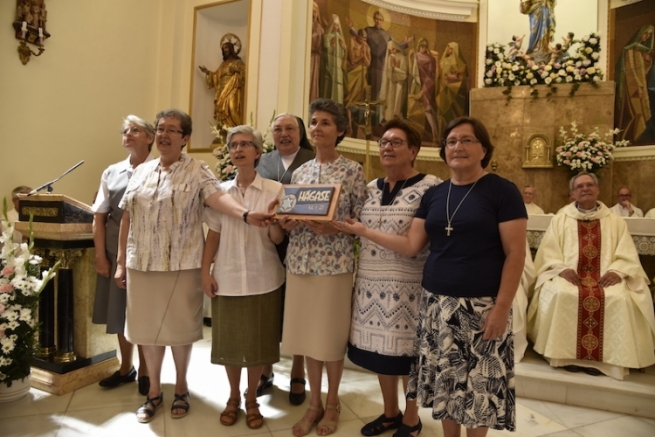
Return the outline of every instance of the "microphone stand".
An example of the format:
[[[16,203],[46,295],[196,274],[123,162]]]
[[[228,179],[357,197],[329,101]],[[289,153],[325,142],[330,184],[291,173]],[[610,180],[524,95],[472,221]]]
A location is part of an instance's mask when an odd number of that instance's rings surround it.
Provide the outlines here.
[[[83,164],[85,160],[82,160],[66,171],[57,178],[38,187],[29,192],[27,195],[28,196],[35,194],[44,189],[48,192],[46,193],[51,194],[53,190],[52,185],[56,182]]]

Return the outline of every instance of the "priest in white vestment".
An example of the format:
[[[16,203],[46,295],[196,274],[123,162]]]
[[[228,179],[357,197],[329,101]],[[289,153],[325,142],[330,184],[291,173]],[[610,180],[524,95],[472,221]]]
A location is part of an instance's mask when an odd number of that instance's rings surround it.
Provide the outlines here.
[[[655,364],[655,319],[652,299],[647,285],[649,281],[639,261],[635,245],[628,231],[625,220],[612,213],[603,203],[597,201],[599,193],[598,181],[595,175],[582,173],[572,178],[570,186],[575,201],[562,209],[552,220],[541,242],[535,261],[537,276],[534,295],[528,310],[528,336],[534,343],[534,350],[544,356],[553,367],[566,367],[571,370],[580,369],[591,374],[601,373],[622,380],[630,368],[642,368]]]
[[[526,209],[528,215],[544,214],[544,210],[535,203],[534,202],[537,195],[537,191],[535,187],[531,185],[527,185],[523,188],[522,195]]]
[[[531,296],[536,274],[535,267],[533,262],[531,252],[526,239],[526,254],[524,267],[520,282],[512,304],[512,308],[514,343],[514,361],[517,363],[521,361],[524,355],[528,345],[527,338],[527,316],[528,302]]]

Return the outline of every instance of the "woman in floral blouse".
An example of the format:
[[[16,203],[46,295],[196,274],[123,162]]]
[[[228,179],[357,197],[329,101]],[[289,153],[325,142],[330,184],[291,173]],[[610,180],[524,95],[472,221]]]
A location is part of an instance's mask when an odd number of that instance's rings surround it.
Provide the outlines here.
[[[300,222],[286,218],[280,222],[284,229],[291,232],[287,255],[287,285],[282,346],[282,353],[306,356],[307,368],[310,390],[310,404],[304,416],[293,428],[293,435],[297,437],[308,434],[313,424],[318,421],[317,435],[329,435],[336,431],[340,411],[338,389],[343,370],[345,352],[349,336],[354,263],[353,237],[340,232],[329,223],[321,223],[310,221]],[[342,105],[327,99],[317,99],[310,104],[310,135],[316,148],[316,158],[304,164],[293,173],[291,184],[342,184],[342,190],[334,220],[358,219],[366,198],[366,183],[361,165],[342,156],[336,151],[336,146],[344,138],[348,120],[346,109]],[[325,409],[321,399],[321,382],[324,363],[328,374],[328,391]]]

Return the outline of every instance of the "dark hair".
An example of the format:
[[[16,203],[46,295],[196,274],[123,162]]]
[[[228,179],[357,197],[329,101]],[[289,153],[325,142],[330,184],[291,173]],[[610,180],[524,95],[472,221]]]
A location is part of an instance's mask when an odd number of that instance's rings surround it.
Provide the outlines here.
[[[383,127],[383,132],[385,133],[391,129],[398,129],[404,132],[407,138],[408,146],[417,149],[417,155],[421,147],[421,135],[404,120],[399,118],[394,118],[386,123]]]
[[[338,137],[335,146],[339,144],[342,141],[346,134],[346,130],[348,126],[348,115],[345,107],[341,104],[325,98],[318,98],[310,103],[309,113],[310,119],[313,113],[317,111],[322,111],[330,113],[332,115],[338,131],[342,131],[344,133]]]
[[[186,113],[180,110],[176,109],[169,109],[158,112],[156,116],[154,126],[156,130],[159,120],[163,118],[174,118],[180,120],[180,126],[182,130],[182,135],[187,136],[191,135],[192,131],[192,121],[190,116]]]
[[[468,124],[472,126],[475,136],[480,142],[482,146],[486,151],[485,155],[481,161],[482,168],[486,168],[491,160],[494,148],[487,130],[483,123],[474,118],[465,116],[454,119],[450,122],[443,133],[442,136],[440,152],[440,157],[447,163],[445,155],[445,142],[449,134],[454,128],[463,124]]]
[[[304,122],[301,117],[295,116],[294,116],[297,120],[299,129],[300,137],[300,148],[304,148],[308,150],[312,151],[314,150],[308,138],[306,129],[304,123]]]
[[[382,14],[379,10],[378,10],[373,13],[373,18],[374,20],[376,16],[380,16],[384,22],[384,18]]]

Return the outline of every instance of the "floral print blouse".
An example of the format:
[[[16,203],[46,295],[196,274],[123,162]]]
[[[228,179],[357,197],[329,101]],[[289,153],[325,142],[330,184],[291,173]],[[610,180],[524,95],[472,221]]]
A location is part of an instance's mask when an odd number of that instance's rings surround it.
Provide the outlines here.
[[[287,269],[290,273],[300,275],[335,275],[354,272],[354,258],[353,237],[345,234],[327,235],[317,235],[308,227],[302,224],[291,232],[286,261]],[[335,161],[321,165],[314,159],[305,163],[294,172],[291,180],[291,184],[342,184],[342,189],[334,219],[341,220],[348,218],[358,220],[367,196],[366,183],[362,166],[358,163],[340,156]]]

